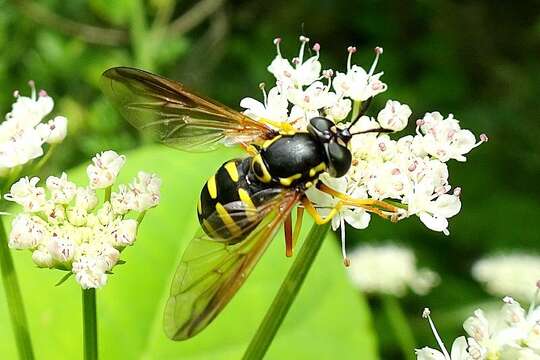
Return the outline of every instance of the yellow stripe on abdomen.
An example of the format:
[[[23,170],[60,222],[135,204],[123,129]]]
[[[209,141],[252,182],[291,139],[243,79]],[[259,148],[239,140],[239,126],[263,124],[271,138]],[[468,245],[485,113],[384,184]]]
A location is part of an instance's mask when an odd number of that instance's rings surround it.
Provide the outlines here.
[[[218,202],[215,206],[217,212],[222,221],[229,231],[234,237],[238,237],[241,233],[241,229],[239,227],[234,221],[231,216],[227,211],[222,204]]]
[[[224,166],[225,170],[226,170],[233,182],[238,182],[239,178],[239,176],[236,164],[234,161],[233,161],[226,163]]]
[[[207,187],[209,194],[213,200],[217,198],[217,188],[215,176],[211,176],[208,181],[207,183]]]

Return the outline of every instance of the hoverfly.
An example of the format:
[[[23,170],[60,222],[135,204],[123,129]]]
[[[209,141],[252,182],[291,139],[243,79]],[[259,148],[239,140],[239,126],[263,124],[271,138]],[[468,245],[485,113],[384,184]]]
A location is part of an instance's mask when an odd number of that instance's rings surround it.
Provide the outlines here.
[[[172,340],[183,340],[193,336],[205,328],[227,304],[244,282],[282,224],[284,224],[287,256],[292,256],[293,239],[298,236],[304,208],[320,224],[328,222],[343,205],[359,206],[384,217],[396,209],[382,201],[353,199],[332,189],[317,181],[319,175],[325,172],[334,177],[344,176],[351,166],[352,156],[348,146],[353,135],[370,132],[390,132],[381,128],[350,134],[351,125],[366,111],[369,101],[365,101],[360,112],[347,128],[341,129],[330,120],[323,117],[311,118],[306,132],[295,131],[290,124],[273,122],[269,119],[254,120],[213,100],[200,96],[179,83],[138,69],[119,67],[106,70],[102,76],[102,89],[125,118],[139,130],[153,135],[166,145],[185,151],[209,151],[225,143],[239,143],[246,151],[247,157],[227,161],[209,179],[202,189],[197,207],[198,217],[201,227],[189,244],[176,271],[164,315],[164,330]],[[305,190],[314,185],[319,189],[339,198],[341,202],[323,218],[305,195]],[[291,211],[298,205],[296,223],[293,231]]]

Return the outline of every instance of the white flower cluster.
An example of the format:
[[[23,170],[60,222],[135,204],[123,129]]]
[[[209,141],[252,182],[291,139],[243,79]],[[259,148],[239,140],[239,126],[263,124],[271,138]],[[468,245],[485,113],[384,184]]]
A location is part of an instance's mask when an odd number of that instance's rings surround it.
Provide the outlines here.
[[[419,360],[540,360],[540,308],[533,305],[527,311],[516,301],[510,297],[504,297],[504,304],[501,309],[490,321],[481,309],[476,310],[473,315],[464,322],[463,327],[468,336],[460,336],[454,341],[450,354],[446,349],[440,338],[430,317],[428,308],[424,312],[424,317],[428,318],[441,351],[427,347],[415,351]]]
[[[31,97],[20,96],[19,92],[15,92],[16,101],[12,106],[12,111],[6,115],[4,122],[0,123],[0,176],[6,175],[9,169],[25,164],[30,161],[43,155],[43,149],[42,147],[44,143],[55,144],[62,142],[66,136],[67,128],[67,119],[62,116],[57,116],[47,122],[42,122],[45,117],[52,111],[54,104],[53,99],[42,89],[37,95],[33,82],[29,82],[32,89]]]
[[[79,187],[69,180],[65,172],[59,177],[48,177],[43,188],[38,186],[39,178],[23,178],[11,186],[11,192],[5,195],[5,199],[16,202],[24,209],[13,221],[9,239],[9,246],[14,249],[29,249],[32,253],[32,258],[36,265],[43,268],[55,268],[70,271],[83,288],[98,288],[104,286],[113,267],[118,263],[121,251],[135,242],[139,223],[147,210],[159,205],[161,180],[155,175],[142,172],[128,185],[120,185],[118,191],[110,193],[110,189],[126,159],[113,151],[106,151],[93,158],[87,169],[90,187]],[[110,195],[110,199],[100,203],[96,189],[106,189],[105,193]],[[139,214],[137,219],[127,217],[130,212]]]
[[[511,296],[523,302],[529,302],[534,293],[533,287],[540,278],[540,256],[531,254],[522,253],[514,252],[516,253],[494,255],[483,258],[478,261],[473,265],[472,272],[473,277],[485,286],[487,292],[495,296]]]
[[[409,288],[419,295],[427,294],[431,289],[438,284],[439,278],[438,274],[426,268],[421,269],[417,269],[415,255],[410,249],[392,244],[375,246],[362,246],[355,249],[350,255],[351,264],[349,274],[353,282],[358,288],[367,293],[390,295],[400,297],[404,296]]]
[[[320,179],[330,187],[360,199],[372,199],[388,201],[399,208],[399,212],[390,213],[383,209],[377,214],[397,220],[415,214],[430,229],[448,234],[448,219],[461,211],[460,188],[450,186],[446,162],[450,160],[466,161],[465,155],[488,138],[482,134],[478,142],[472,132],[461,128],[459,122],[451,114],[446,117],[437,112],[426,114],[416,122],[416,134],[395,139],[386,134],[369,133],[353,136],[350,146],[353,157],[352,167],[347,175],[338,179],[322,175]],[[320,45],[316,44],[312,47],[314,55],[305,60],[305,49],[310,39],[300,36],[300,53],[290,61],[283,57],[280,50],[281,39],[276,39],[277,55],[268,68],[275,78],[275,85],[267,93],[262,85],[264,101],[260,102],[252,98],[243,98],[240,105],[245,109],[245,113],[255,119],[287,122],[299,131],[305,131],[309,120],[316,116],[324,116],[340,126],[355,119],[362,106],[373,97],[387,90],[387,85],[381,81],[382,72],[376,73],[375,69],[383,48],[375,48],[376,58],[369,71],[352,64],[352,56],[357,49],[349,46],[346,72],[336,72],[330,69],[323,71],[320,61]],[[393,131],[401,131],[406,127],[412,112],[409,106],[394,100],[388,100],[384,108],[378,112],[377,117],[362,116],[351,129],[351,133],[382,128]],[[342,207],[340,214],[334,218],[334,230],[346,222],[357,228],[364,228],[369,225],[370,215],[359,207]],[[317,194],[317,189],[309,188],[307,195],[325,215],[325,209],[334,206],[338,201],[326,194]]]

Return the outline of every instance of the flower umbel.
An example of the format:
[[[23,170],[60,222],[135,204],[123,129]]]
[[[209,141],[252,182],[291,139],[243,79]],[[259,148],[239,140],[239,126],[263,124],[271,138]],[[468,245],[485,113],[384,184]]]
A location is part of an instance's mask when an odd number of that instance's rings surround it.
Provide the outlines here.
[[[483,284],[487,292],[495,296],[511,296],[519,301],[528,302],[531,300],[534,294],[534,285],[540,277],[540,256],[532,254],[515,252],[507,254],[500,254],[488,256],[479,260],[473,265],[472,272],[473,277],[479,282]]]
[[[111,193],[111,200],[99,204],[98,196],[95,189],[109,187],[115,183],[118,174],[125,161],[125,157],[117,154],[112,150],[96,156],[87,170],[91,186],[81,187],[70,181],[65,173],[58,177],[50,176],[46,181],[46,187],[38,186],[39,178],[22,178],[11,187],[10,193],[5,195],[6,199],[20,204],[24,210],[12,221],[12,228],[9,238],[9,246],[14,249],[27,249],[31,251],[34,263],[39,267],[59,269],[72,272],[82,288],[98,288],[104,286],[112,269],[119,262],[121,252],[125,247],[133,245],[136,239],[141,213],[159,204],[161,180],[154,174],[140,172],[129,186],[120,185],[118,192]],[[118,205],[121,198],[127,200]],[[136,219],[129,217],[137,215]]]
[[[482,309],[475,310],[472,316],[466,319],[463,325],[468,337],[462,336],[455,339],[450,355],[441,340],[429,315],[429,309],[424,310],[424,317],[427,317],[439,345],[441,351],[427,347],[416,350],[417,358],[421,360],[494,360],[529,359],[540,359],[540,307],[536,307],[534,299],[528,311],[522,308],[520,304],[511,297],[505,297],[500,311],[487,317]],[[534,298],[538,297],[538,288]]]
[[[416,265],[416,258],[413,252],[407,248],[391,244],[387,244],[377,246],[367,245],[356,248],[350,255],[351,265],[349,273],[351,279],[356,286],[364,292],[373,294],[390,295],[401,297],[405,295],[408,287],[417,294],[422,295],[427,294],[432,288],[438,284],[439,278],[438,274],[426,268],[418,269]]]
[[[358,201],[346,203],[327,192],[322,195],[315,189],[309,189],[308,196],[322,216],[331,213],[332,208],[338,210],[332,222],[334,231],[340,227],[343,242],[345,238],[344,229],[346,223],[358,228],[367,228],[370,218],[368,212],[395,221],[411,216],[417,216],[428,228],[449,235],[448,219],[459,213],[461,206],[460,196],[461,188],[450,186],[447,164],[449,160],[466,161],[466,153],[487,140],[487,136],[481,134],[478,141],[472,131],[462,128],[459,121],[451,114],[444,116],[438,112],[427,113],[416,122],[416,135],[397,136],[373,132],[378,129],[388,132],[397,132],[405,129],[412,114],[411,107],[396,100],[388,100],[376,117],[365,115],[362,109],[368,105],[372,98],[386,91],[389,87],[380,80],[384,72],[375,72],[383,50],[380,46],[375,48],[375,58],[368,70],[354,63],[353,56],[358,50],[350,45],[347,50],[346,72],[323,69],[320,62],[321,46],[316,42],[312,47],[314,55],[307,59],[308,38],[301,35],[299,54],[290,60],[286,59],[280,50],[281,38],[275,39],[277,54],[267,70],[275,77],[275,84],[267,93],[263,85],[263,102],[250,98],[245,98],[239,103],[250,117],[272,126],[279,122],[288,123],[298,131],[306,131],[310,120],[315,117],[325,117],[336,123],[336,127],[349,129],[353,136],[348,146],[352,154],[352,166],[342,180],[323,175],[318,181]]]
[[[36,92],[34,82],[30,80],[31,93],[31,97],[21,96],[18,90],[14,94],[16,100],[12,107],[12,111],[6,115],[5,120],[0,123],[0,177],[11,169],[25,164],[43,155],[43,146],[45,143],[53,145],[63,141],[67,132],[67,119],[62,116],[58,116],[46,122],[42,122],[46,116],[50,114],[54,106],[54,100],[43,90]]]

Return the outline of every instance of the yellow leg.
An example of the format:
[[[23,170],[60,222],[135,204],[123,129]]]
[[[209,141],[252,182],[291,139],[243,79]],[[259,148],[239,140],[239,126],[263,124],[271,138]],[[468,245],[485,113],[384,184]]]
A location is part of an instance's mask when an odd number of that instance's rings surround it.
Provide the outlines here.
[[[347,205],[356,206],[360,207],[373,209],[375,207],[392,212],[397,212],[398,208],[385,202],[380,200],[370,199],[356,199],[346,194],[337,191],[320,182],[317,186],[318,189],[339,199],[343,202],[343,205]]]
[[[304,208],[299,206],[297,208],[297,213],[296,220],[293,233],[293,246],[295,245],[297,240],[299,237],[302,225],[303,216],[304,212]]]
[[[326,217],[321,216],[317,211],[310,200],[305,196],[302,200],[302,204],[304,207],[313,218],[316,224],[320,225],[325,224],[332,220],[332,219],[340,210],[342,206],[342,201],[338,202],[334,208],[330,212]]]

